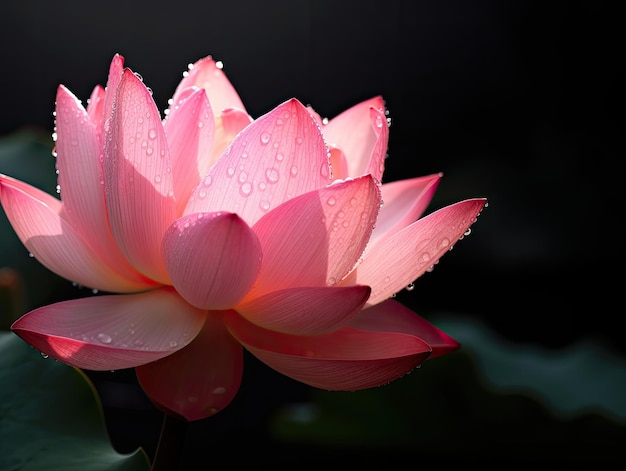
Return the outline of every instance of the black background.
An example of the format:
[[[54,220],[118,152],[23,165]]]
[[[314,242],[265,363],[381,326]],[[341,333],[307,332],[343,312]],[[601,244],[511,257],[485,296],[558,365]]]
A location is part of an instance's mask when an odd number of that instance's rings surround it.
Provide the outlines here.
[[[385,181],[440,172],[445,174],[433,202],[433,208],[471,197],[488,197],[489,203],[471,232],[434,270],[417,281],[415,291],[402,298],[422,315],[450,311],[486,324],[510,343],[538,345],[557,350],[591,337],[619,355],[626,355],[622,330],[622,269],[624,261],[622,180],[617,161],[624,155],[621,122],[623,88],[618,66],[623,60],[621,18],[614,3],[601,1],[328,1],[164,1],[100,2],[42,0],[4,3],[0,20],[0,86],[1,94],[0,135],[7,135],[28,127],[52,132],[56,85],[63,84],[85,102],[95,84],[104,84],[112,54],[122,53],[126,65],[142,75],[162,111],[188,64],[208,54],[224,62],[224,70],[254,118],[293,96],[330,118],[355,103],[380,93],[385,98],[392,122]],[[276,403],[304,394],[297,385],[253,368],[252,374],[274,381]],[[219,424],[238,422],[225,410]]]

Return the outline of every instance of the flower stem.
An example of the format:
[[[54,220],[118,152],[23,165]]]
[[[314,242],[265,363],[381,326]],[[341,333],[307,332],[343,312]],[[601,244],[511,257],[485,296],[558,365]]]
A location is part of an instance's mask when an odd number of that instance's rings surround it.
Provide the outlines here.
[[[182,418],[173,416],[166,413],[164,416],[160,435],[155,455],[152,464],[151,471],[168,471],[177,470],[182,457],[188,422]]]

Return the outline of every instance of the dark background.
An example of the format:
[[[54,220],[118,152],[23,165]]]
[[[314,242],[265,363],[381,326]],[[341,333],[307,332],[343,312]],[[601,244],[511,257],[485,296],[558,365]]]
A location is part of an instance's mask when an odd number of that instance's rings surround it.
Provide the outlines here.
[[[623,88],[617,65],[623,62],[621,17],[612,2],[598,1],[313,1],[164,1],[100,2],[40,0],[4,3],[0,20],[2,112],[0,116],[0,137],[32,129],[51,136],[56,85],[63,84],[85,102],[96,83],[104,85],[112,55],[122,53],[126,65],[142,75],[162,111],[188,64],[208,54],[224,62],[224,71],[238,91],[249,113],[255,118],[294,95],[329,119],[359,101],[381,94],[385,98],[392,122],[385,181],[440,172],[445,173],[432,205],[433,209],[470,197],[488,197],[489,203],[467,237],[429,273],[417,281],[415,290],[399,297],[425,317],[451,313],[464,321],[484,325],[508,346],[533,346],[557,353],[592,339],[620,359],[626,356],[621,326],[624,249],[621,234],[623,196],[617,163],[623,151],[621,120]],[[575,417],[575,425],[552,418],[549,410],[531,408],[538,420],[510,413],[527,399],[517,397],[523,402],[477,410],[448,408],[455,438],[387,456],[371,449],[358,452],[366,463],[376,456],[433,459],[461,463],[497,460],[578,464],[617,459],[616,442],[625,440],[624,423],[608,423],[593,414]],[[194,424],[189,432],[190,454],[203,452],[195,443],[238,440],[243,447],[263,444],[268,456],[296,456],[293,451],[317,450],[310,460],[331,458],[343,453],[354,460],[354,446],[324,445],[268,437],[267,419],[281,404],[311,400],[309,391],[250,360],[241,395],[231,407],[206,423]],[[117,383],[96,375],[115,444],[121,449],[142,445],[149,450],[158,432],[159,416],[138,396],[134,416],[119,403],[115,391],[133,380],[119,374]],[[458,383],[436,382],[437,392],[450,388],[479,388],[463,363],[451,365],[450,374],[469,375]],[[431,434],[437,416],[421,432]],[[411,407],[428,408],[429,404],[417,401]],[[429,369],[447,368],[443,360]],[[493,413],[494,421],[480,420]]]

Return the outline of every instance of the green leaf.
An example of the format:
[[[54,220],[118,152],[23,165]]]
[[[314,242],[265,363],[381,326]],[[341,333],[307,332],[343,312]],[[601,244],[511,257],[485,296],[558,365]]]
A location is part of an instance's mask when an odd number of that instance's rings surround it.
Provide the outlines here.
[[[0,332],[0,468],[4,471],[55,471],[145,471],[150,469],[148,458],[144,451],[139,449],[130,454],[119,454],[112,447],[107,433],[101,405],[93,385],[81,371],[51,359],[44,359],[40,353],[26,344],[13,333]]]

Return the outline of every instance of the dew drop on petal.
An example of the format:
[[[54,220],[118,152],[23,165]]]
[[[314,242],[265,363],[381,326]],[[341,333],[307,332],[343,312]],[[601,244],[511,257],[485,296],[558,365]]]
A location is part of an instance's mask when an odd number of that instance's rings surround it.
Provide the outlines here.
[[[103,333],[99,333],[97,336],[98,341],[99,341],[104,344],[110,344],[112,341],[112,337],[107,334]]]
[[[262,145],[267,145],[269,142],[271,137],[269,133],[265,132],[263,132],[260,137],[260,141]]]
[[[224,387],[217,387],[213,389],[212,392],[215,395],[221,395],[225,394],[226,390],[226,388]]]
[[[267,169],[266,170],[265,174],[267,179],[270,183],[274,183],[278,182],[279,178],[279,173],[277,169],[272,167]]]

